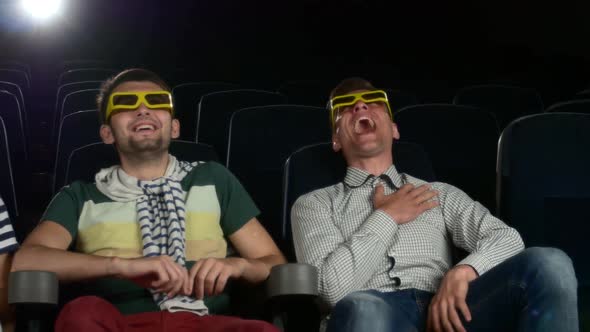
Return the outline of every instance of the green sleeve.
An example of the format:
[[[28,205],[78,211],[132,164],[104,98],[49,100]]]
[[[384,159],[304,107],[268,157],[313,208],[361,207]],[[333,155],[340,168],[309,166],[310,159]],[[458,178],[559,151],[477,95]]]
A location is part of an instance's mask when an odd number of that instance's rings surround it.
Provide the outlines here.
[[[76,184],[72,184],[72,186],[64,187],[52,200],[46,210],[41,220],[44,221],[52,221],[57,223],[64,227],[71,234],[72,239],[76,239],[78,227],[78,223],[81,206],[78,196],[76,193],[80,186]]]
[[[251,219],[257,216],[260,212],[251,198],[237,178],[231,172],[221,165],[217,163],[212,163],[213,173],[215,179],[216,189],[221,210],[221,226],[226,237],[232,234],[239,229]]]

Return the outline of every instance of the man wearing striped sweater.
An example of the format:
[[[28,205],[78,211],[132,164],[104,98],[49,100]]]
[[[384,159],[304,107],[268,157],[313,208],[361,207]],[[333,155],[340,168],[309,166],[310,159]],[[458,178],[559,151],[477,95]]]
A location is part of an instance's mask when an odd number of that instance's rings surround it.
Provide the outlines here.
[[[11,266],[13,252],[19,248],[6,206],[0,197],[0,280],[0,318],[1,326],[0,331],[14,331],[14,317],[7,303],[8,276]]]
[[[100,171],[95,178],[95,183],[75,182],[58,193],[45,212],[43,221],[27,238],[15,259],[15,270],[36,269],[54,271],[62,282],[84,281],[88,290],[95,296],[85,296],[72,301],[63,308],[56,322],[56,331],[277,331],[267,322],[242,319],[223,315],[228,313],[227,282],[233,278],[258,283],[266,279],[272,266],[285,262],[281,252],[256,218],[259,211],[237,179],[221,165],[213,162],[187,162],[178,160],[167,152],[170,140],[179,136],[180,123],[175,118],[170,89],[155,73],[140,69],[129,69],[105,82],[97,101],[101,120],[100,135],[105,143],[114,145],[119,154],[120,164]]]

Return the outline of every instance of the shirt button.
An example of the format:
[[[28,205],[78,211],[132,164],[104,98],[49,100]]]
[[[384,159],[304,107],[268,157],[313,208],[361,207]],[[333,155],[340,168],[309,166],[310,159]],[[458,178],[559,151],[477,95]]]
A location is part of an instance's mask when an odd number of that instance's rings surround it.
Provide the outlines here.
[[[398,287],[401,285],[401,279],[399,277],[395,277],[391,279],[393,280],[395,286]]]

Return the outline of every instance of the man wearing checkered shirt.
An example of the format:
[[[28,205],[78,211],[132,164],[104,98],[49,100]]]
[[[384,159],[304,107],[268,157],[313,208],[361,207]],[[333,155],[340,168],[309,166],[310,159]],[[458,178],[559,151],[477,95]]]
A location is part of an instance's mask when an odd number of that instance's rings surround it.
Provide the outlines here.
[[[457,188],[443,183],[429,183],[397,171],[391,154],[393,141],[400,137],[385,92],[375,89],[367,80],[353,78],[342,81],[331,93],[330,108],[333,130],[333,147],[336,152],[341,151],[349,166],[344,181],[335,185],[314,191],[299,198],[292,208],[293,235],[298,260],[316,266],[319,272],[319,291],[324,300],[333,306],[327,327],[327,331],[511,331],[578,331],[577,296],[577,283],[571,260],[562,250],[551,248],[525,248],[518,232],[490,214],[487,209]],[[454,244],[470,253],[463,260],[453,265],[451,252]]]

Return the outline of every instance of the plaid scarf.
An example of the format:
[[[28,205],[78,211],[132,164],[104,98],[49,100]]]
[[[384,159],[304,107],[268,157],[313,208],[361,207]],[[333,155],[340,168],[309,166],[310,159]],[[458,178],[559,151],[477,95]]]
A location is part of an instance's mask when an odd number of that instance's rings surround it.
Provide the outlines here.
[[[143,253],[144,257],[167,255],[180,265],[185,266],[185,193],[182,188],[180,182],[199,162],[190,163],[178,160],[173,156],[169,154],[169,162],[164,176],[150,181],[140,180],[125,173],[119,165],[104,169],[97,173],[95,179],[98,190],[114,201],[121,202],[136,201],[137,220],[139,224],[143,243]],[[154,300],[162,310],[174,311],[188,311],[200,315],[208,315],[208,310],[203,301],[186,296],[178,295],[173,298],[169,298],[163,293],[150,289]]]

